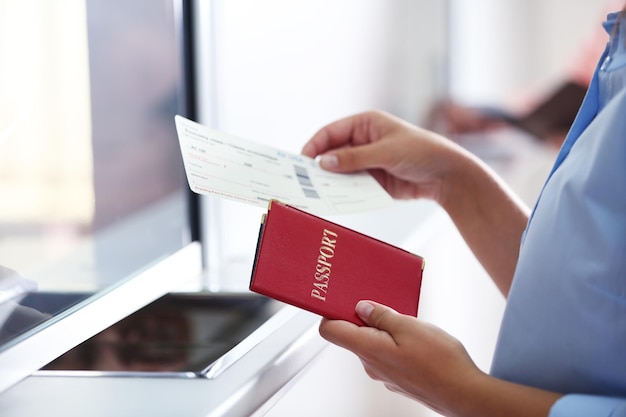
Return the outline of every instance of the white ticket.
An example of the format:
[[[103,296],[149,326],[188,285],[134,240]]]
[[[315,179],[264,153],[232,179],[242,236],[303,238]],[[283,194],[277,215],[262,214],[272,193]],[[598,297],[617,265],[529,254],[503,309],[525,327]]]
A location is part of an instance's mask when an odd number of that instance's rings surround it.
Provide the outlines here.
[[[323,170],[317,164],[314,159],[298,154],[294,154],[219,132],[177,115],[175,121],[188,182],[191,190],[199,194],[213,195],[223,198],[266,208],[272,198],[306,211],[320,215],[334,215],[376,209],[386,207],[393,203],[393,199],[369,173],[339,174]]]

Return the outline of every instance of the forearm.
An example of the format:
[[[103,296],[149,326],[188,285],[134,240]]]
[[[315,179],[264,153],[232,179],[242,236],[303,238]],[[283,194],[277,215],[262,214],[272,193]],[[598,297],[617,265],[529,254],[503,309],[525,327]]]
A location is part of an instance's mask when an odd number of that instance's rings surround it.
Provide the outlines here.
[[[467,152],[460,151],[452,163],[442,186],[439,202],[448,213],[468,245],[491,277],[504,296],[508,295],[519,251],[521,237],[528,220],[529,209],[486,164]]]
[[[457,391],[455,400],[451,392],[451,405],[448,415],[458,417],[498,417],[502,416],[513,417],[547,417],[552,407],[562,395],[557,393],[504,381],[485,374],[480,374],[469,384]]]

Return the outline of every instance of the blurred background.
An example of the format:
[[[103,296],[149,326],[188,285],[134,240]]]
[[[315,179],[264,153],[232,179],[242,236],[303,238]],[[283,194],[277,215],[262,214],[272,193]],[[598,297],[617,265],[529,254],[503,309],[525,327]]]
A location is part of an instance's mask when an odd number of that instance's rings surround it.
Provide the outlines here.
[[[607,38],[600,24],[609,10],[621,8],[624,2],[593,0],[340,0],[194,0],[196,119],[212,128],[298,153],[305,142],[323,125],[353,113],[377,108],[448,135],[487,161],[532,206],[586,86]],[[140,1],[128,2],[116,13],[104,13],[95,1],[0,0],[0,264],[21,271],[37,271],[72,252],[92,231],[106,229],[135,214],[144,219],[146,204],[175,195],[174,216],[187,221],[181,187],[183,180],[173,125],[181,69],[170,60],[176,49],[175,39],[161,37],[174,11],[168,1],[147,15]],[[434,204],[416,200],[371,213],[337,217],[330,219],[426,257],[420,316],[459,337],[482,370],[489,370],[504,301],[445,216]],[[388,392],[382,385],[367,378],[356,357],[329,346],[266,415],[271,416],[425,416],[436,415],[417,403]],[[200,199],[206,270],[200,290],[241,291],[247,288],[262,210],[211,198]],[[81,271],[81,281],[68,283],[68,288],[94,289],[143,265],[143,260],[172,252],[169,246],[147,254],[125,253],[133,261],[128,268],[99,275]],[[170,226],[175,250],[190,240],[188,226],[176,223]],[[152,226],[144,227],[134,250],[155,239]],[[37,277],[41,288],[47,289],[49,273]],[[85,258],[91,262],[99,250],[90,246]],[[103,44],[108,54],[93,54]],[[121,73],[124,83],[110,84]]]

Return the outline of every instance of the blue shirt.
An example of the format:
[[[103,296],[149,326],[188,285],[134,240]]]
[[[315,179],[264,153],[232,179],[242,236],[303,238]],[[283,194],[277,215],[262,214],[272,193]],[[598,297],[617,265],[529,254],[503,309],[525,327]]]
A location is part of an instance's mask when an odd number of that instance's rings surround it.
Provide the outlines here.
[[[580,111],[563,145],[526,228],[490,374],[502,379],[567,394],[552,407],[551,417],[577,417],[626,416],[626,51],[626,19],[622,19],[620,28],[611,39],[601,59]],[[611,35],[618,15],[614,13],[608,16],[605,27]]]

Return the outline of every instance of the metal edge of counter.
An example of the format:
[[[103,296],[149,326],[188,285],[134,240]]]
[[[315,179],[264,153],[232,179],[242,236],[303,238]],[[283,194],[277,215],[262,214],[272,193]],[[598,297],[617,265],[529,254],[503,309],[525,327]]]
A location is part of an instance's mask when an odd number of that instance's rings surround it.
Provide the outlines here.
[[[83,304],[62,315],[53,322],[38,330],[28,337],[0,352],[0,399],[5,391],[49,362],[90,337],[103,330],[135,311],[180,285],[185,281],[201,273],[201,248],[199,242],[193,242],[182,249],[121,284],[92,299],[85,300]]]
[[[105,417],[149,414],[154,417],[177,415],[192,417],[240,417],[258,415],[259,410],[267,410],[277,401],[295,379],[317,356],[327,344],[317,333],[319,317],[304,311],[296,311],[287,321],[257,344],[221,374],[213,379],[203,378],[114,377],[100,378],[73,376],[53,376],[35,375],[29,377],[0,396],[0,413],[5,417],[29,415],[63,416],[67,417],[89,415],[93,417]]]

